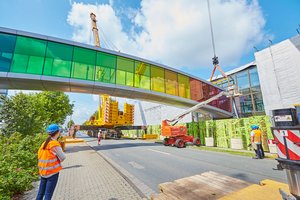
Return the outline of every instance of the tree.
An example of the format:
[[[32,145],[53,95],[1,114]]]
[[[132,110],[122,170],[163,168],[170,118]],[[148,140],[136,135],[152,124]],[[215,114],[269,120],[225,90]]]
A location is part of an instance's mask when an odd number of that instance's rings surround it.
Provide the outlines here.
[[[67,124],[68,129],[69,128],[73,125],[75,124],[73,120],[70,120]]]
[[[46,91],[44,92],[38,93],[37,96],[38,100],[42,102],[40,103],[44,105],[43,106],[46,116],[45,122],[48,124],[52,123],[63,124],[67,116],[71,115],[73,113],[73,109],[74,105],[70,103],[69,97],[65,94],[62,92],[52,92]]]
[[[73,110],[73,105],[69,103],[69,97],[61,92],[43,92],[36,94],[25,94],[21,92],[12,97],[2,96],[0,98],[2,102],[0,106],[0,120],[3,120],[3,124],[2,131],[5,135],[10,135],[16,132],[26,135],[30,135],[42,132],[45,130],[46,126],[51,123],[55,123],[62,124],[68,115],[72,114]]]

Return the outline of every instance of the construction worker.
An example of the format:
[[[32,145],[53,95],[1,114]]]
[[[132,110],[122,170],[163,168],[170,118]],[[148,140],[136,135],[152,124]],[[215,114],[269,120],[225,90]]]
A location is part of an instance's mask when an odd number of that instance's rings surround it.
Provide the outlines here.
[[[101,128],[100,130],[99,128],[98,135],[98,145],[100,145],[102,134]]]
[[[36,200],[42,200],[45,195],[45,200],[51,200],[54,191],[58,180],[60,170],[62,169],[61,162],[65,160],[66,156],[65,156],[59,143],[57,140],[60,134],[60,127],[56,124],[50,124],[46,130],[48,134],[48,138],[46,140],[41,146],[38,151],[38,165],[40,177],[40,183],[39,190],[37,195]]]
[[[261,135],[261,145],[259,146],[261,149],[262,158],[266,157],[265,156],[262,143],[262,136],[263,134],[261,130],[259,130],[259,126],[254,127],[256,128],[256,131],[259,131]]]
[[[258,126],[256,125],[252,125],[251,128],[252,129],[251,136],[251,141],[252,147],[253,147],[256,154],[257,155],[254,157],[252,158],[257,159],[263,159],[264,151],[263,153],[262,144],[262,132],[260,131]]]

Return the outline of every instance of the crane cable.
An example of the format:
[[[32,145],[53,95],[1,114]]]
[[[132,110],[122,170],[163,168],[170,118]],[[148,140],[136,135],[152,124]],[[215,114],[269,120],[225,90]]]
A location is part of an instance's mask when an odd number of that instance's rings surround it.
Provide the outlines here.
[[[99,29],[100,31],[100,35],[101,33],[102,37],[106,44],[109,49],[117,51],[120,51],[113,42],[112,42],[107,38],[102,30],[103,29]]]
[[[209,14],[209,18],[210,26],[211,36],[213,48],[214,57],[216,57],[215,46],[214,38],[213,29],[211,16],[210,5],[209,0],[207,0],[208,10]]]

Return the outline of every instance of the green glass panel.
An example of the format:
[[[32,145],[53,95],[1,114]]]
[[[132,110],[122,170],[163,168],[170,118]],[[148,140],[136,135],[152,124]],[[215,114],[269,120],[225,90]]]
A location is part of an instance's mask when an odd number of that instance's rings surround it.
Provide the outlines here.
[[[26,73],[35,74],[42,74],[43,71],[44,59],[46,49],[47,41],[20,36],[17,36],[17,38],[15,50],[13,59],[13,63],[11,69],[12,72]]]
[[[150,65],[142,62],[135,61],[135,79],[134,77],[135,82],[134,86],[138,88],[148,89],[149,91],[150,87]]]
[[[78,47],[74,47],[73,63],[72,72],[72,78],[82,79],[87,80],[94,80],[95,76],[95,72],[94,74],[95,69],[96,55],[96,51],[82,48]]]
[[[159,92],[165,92],[165,90],[164,69],[159,67],[153,66],[151,66],[151,90],[153,90]]]
[[[8,72],[10,69],[11,64],[13,55],[13,53],[16,41],[16,36],[3,33],[0,33],[0,71],[4,72]]]
[[[100,52],[98,52],[97,55],[96,67],[95,80],[101,82],[109,83],[113,83],[114,84],[116,80],[116,64],[117,58],[116,56]]]
[[[70,77],[72,64],[73,48],[73,46],[58,43],[52,42],[48,42],[46,57],[44,68],[44,75],[58,76],[61,77]]]
[[[190,99],[191,98],[190,95],[190,84],[189,77],[186,76],[181,74],[178,74],[178,86],[179,96],[182,97]]]
[[[133,60],[121,57],[117,57],[117,63],[116,84],[131,86],[133,86],[134,80],[134,62]]]
[[[178,90],[177,77],[177,73],[167,70],[165,70],[165,81],[166,93],[169,94],[174,95],[178,95]]]

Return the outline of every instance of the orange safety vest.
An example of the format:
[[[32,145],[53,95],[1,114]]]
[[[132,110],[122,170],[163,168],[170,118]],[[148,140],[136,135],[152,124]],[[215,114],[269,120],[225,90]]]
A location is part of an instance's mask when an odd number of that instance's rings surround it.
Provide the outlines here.
[[[45,142],[42,144],[38,151],[38,162],[39,174],[42,176],[46,176],[51,174],[58,173],[62,168],[61,163],[57,156],[53,154],[53,153],[51,150],[53,147],[60,146],[59,142],[55,140],[51,140],[48,144],[44,150],[43,147]]]
[[[259,130],[255,130],[253,131],[254,133],[254,143],[260,143],[263,141],[261,140],[262,132]]]

